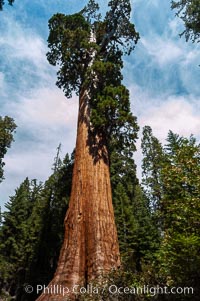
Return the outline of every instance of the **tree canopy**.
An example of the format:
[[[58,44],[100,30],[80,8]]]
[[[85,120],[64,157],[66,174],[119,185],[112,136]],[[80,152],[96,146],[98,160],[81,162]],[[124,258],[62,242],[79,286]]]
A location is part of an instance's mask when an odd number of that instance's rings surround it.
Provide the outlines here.
[[[23,299],[32,301],[36,299],[36,291],[28,296],[24,290],[24,286],[27,282],[35,288],[38,283],[42,283],[47,284],[54,274],[64,234],[64,229],[63,222],[67,207],[71,189],[73,159],[73,155],[70,160],[68,155],[61,161],[58,152],[53,168],[53,173],[44,184],[39,183],[35,180],[31,181],[27,178],[22,182],[6,205],[6,212],[2,213],[3,219],[0,228],[0,289],[4,288],[8,292],[19,301]]]
[[[84,89],[88,92],[90,100],[88,105],[91,125],[90,130],[96,136],[103,137],[101,142],[108,145],[114,136],[121,136],[121,142],[129,144],[130,139],[135,140],[138,128],[136,124],[136,120],[130,110],[129,92],[122,83],[123,77],[121,71],[123,66],[122,57],[123,54],[130,54],[138,40],[139,36],[130,20],[130,14],[131,10],[130,1],[125,2],[120,0],[109,1],[108,5],[109,9],[104,18],[98,13],[99,9],[98,5],[95,1],[90,0],[87,6],[78,13],[72,15],[56,14],[49,21],[49,27],[50,31],[48,41],[48,45],[50,50],[47,54],[47,58],[51,65],[59,65],[57,85],[65,92],[66,97],[71,97],[74,90],[79,95]]]
[[[105,18],[102,20],[101,15],[97,13],[99,9],[98,5],[94,0],[90,0],[87,6],[78,13],[73,15],[55,14],[49,21],[49,28],[50,32],[48,40],[48,44],[50,51],[47,55],[49,62],[53,65],[59,65],[58,78],[57,85],[64,90],[66,96],[71,97],[72,90],[79,94],[82,87],[87,78],[91,60],[93,63],[101,61],[113,63],[117,64],[118,68],[122,66],[121,57],[123,53],[121,49],[119,49],[119,45],[123,47],[125,52],[130,54],[138,40],[139,36],[130,20],[130,11],[131,13],[130,1],[125,2],[120,0],[110,1],[108,5],[110,9],[106,14]],[[114,67],[112,80],[116,74],[119,81],[121,74],[116,72]],[[94,40],[91,37],[93,32]],[[93,80],[89,83],[93,85]]]
[[[0,0],[0,10],[2,10],[5,3],[5,1],[4,0]],[[11,5],[13,4],[15,0],[8,0],[8,4]]]
[[[171,7],[177,11],[176,15],[180,17],[183,21],[184,22],[185,30],[180,34],[182,35],[180,36],[185,35],[186,41],[191,40],[193,41],[191,42],[200,42],[200,0],[182,0],[178,1],[172,1],[171,3]]]
[[[3,179],[3,172],[4,174],[3,168],[5,164],[3,161],[3,159],[9,147],[10,147],[13,140],[13,133],[16,128],[16,124],[15,124],[13,119],[7,116],[3,117],[0,116],[0,184]]]
[[[157,203],[153,209],[160,235],[161,244],[156,253],[157,259],[155,262],[155,270],[157,270],[159,281],[169,286],[190,286],[194,288],[195,293],[192,299],[198,301],[200,273],[199,275],[200,259],[199,255],[200,239],[199,227],[200,219],[200,181],[200,146],[193,136],[186,138],[178,135],[170,131],[167,138],[167,143],[164,147],[153,134],[150,127],[145,127],[143,139],[143,152],[144,156],[143,163],[144,187],[150,202]],[[178,296],[175,300],[179,300]]]

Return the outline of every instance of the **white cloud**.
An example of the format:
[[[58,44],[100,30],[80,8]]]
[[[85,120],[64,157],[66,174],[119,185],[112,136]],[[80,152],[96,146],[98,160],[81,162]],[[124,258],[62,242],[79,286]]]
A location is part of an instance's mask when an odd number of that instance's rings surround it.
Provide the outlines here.
[[[9,51],[10,49],[9,57],[13,59],[19,59],[28,60],[32,63],[38,66],[42,63],[44,63],[44,59],[45,55],[47,49],[45,44],[41,37],[38,36],[32,32],[23,28],[19,27],[19,25],[12,29],[6,34],[7,38],[5,41],[2,37],[0,40],[0,45],[4,45],[4,47],[7,47]]]
[[[35,178],[42,181],[46,180],[50,173],[57,146],[62,143],[62,157],[67,153],[71,153],[75,146],[78,106],[78,98],[74,96],[71,100],[65,98],[62,91],[58,89],[55,85],[56,78],[55,73],[46,60],[46,53],[47,49],[46,44],[40,35],[35,32],[21,23],[4,14],[2,20],[5,24],[6,31],[3,31],[0,40],[0,46],[5,56],[1,58],[5,68],[5,72],[0,74],[0,87],[6,87],[4,96],[2,88],[0,92],[3,101],[0,104],[1,115],[8,115],[13,117],[17,125],[17,131],[14,137],[15,141],[12,145],[5,157],[5,181],[0,185],[1,195],[1,201],[8,201],[8,196],[13,194],[15,189],[24,179],[27,175],[30,179]],[[10,84],[16,85],[15,92],[10,88]],[[36,85],[31,86],[32,81],[37,81]],[[19,72],[24,74],[19,78]],[[16,79],[12,79],[14,74]]]
[[[169,130],[184,136],[188,136],[192,134],[199,136],[200,120],[200,97],[196,97],[192,95],[185,95],[181,96],[177,95],[168,95],[160,93],[160,95],[155,95],[147,91],[143,91],[139,86],[133,85],[130,88],[131,96],[133,95],[134,102],[132,105],[132,109],[134,113],[138,118],[139,125],[142,127],[148,125],[152,127],[155,136],[156,136],[163,141],[166,139]]]
[[[12,15],[4,15],[3,13],[1,21],[3,25],[6,30],[1,31],[0,41],[0,45],[1,51],[0,58],[2,61],[2,65],[3,71],[6,75],[6,81],[12,81],[12,84],[18,86],[18,90],[23,89],[23,87],[33,85],[34,81],[38,80],[38,85],[39,87],[42,83],[50,81],[55,71],[49,64],[46,58],[46,54],[48,50],[47,45],[46,39],[43,39],[41,35],[38,33],[36,28],[32,28],[26,24],[21,23],[15,19]]]
[[[140,180],[141,178],[141,167],[142,157],[141,144],[142,128],[146,125],[150,126],[153,130],[153,134],[164,144],[166,143],[166,140],[169,130],[172,130],[173,132],[185,137],[189,137],[192,133],[196,137],[199,142],[200,136],[199,130],[200,126],[200,96],[197,97],[191,94],[189,95],[177,96],[179,95],[162,94],[161,91],[159,96],[155,94],[151,91],[143,90],[140,86],[134,85],[129,87],[130,91],[131,99],[133,99],[132,108],[133,113],[137,116],[140,129],[139,138],[137,142],[137,151],[134,156],[137,166],[137,174]]]
[[[15,20],[11,16],[7,17],[3,16],[2,20],[6,29],[6,30],[1,33],[0,42],[0,46],[8,52],[9,58],[22,59],[26,59],[30,60],[34,64],[38,65],[45,61],[44,60],[45,54],[47,49],[46,42],[39,36],[36,33],[33,29],[26,27]]]
[[[42,154],[45,152],[53,153],[60,142],[64,145],[64,151],[70,151],[74,148],[74,144],[76,132],[78,108],[78,98],[74,96],[72,99],[66,99],[61,91],[55,87],[54,89],[46,88],[35,91],[30,98],[22,98],[20,102],[14,103],[10,103],[5,110],[9,113],[13,112],[12,114],[18,127],[17,128],[16,142],[13,145],[11,149],[10,154],[17,157],[20,163],[20,156],[28,158],[32,156],[36,158],[42,164],[43,157],[38,155],[40,150]],[[15,165],[11,164],[10,167],[17,168]],[[9,156],[6,157],[9,161]]]
[[[174,17],[173,19],[169,21],[169,26],[170,36],[176,38],[178,38],[179,34],[183,32],[184,28],[183,25],[183,21],[178,17]]]
[[[131,0],[132,6],[134,6],[134,4],[138,4],[138,2],[141,6],[142,4],[144,5],[150,7],[148,6],[153,6],[158,7],[159,3],[160,3],[159,0],[146,0],[144,4],[143,0]]]
[[[147,38],[143,38],[141,41],[142,45],[146,48],[146,50],[150,56],[154,59],[154,63],[158,63],[161,67],[168,64],[181,59],[183,58],[183,51],[179,45],[168,38],[164,39],[160,37],[156,36],[155,37],[151,37],[151,39]]]
[[[44,182],[52,172],[52,167],[57,150],[58,145],[61,143],[61,150],[60,157],[63,158],[66,153],[71,153],[75,146],[76,128],[76,120],[73,120],[69,127],[58,127],[55,129],[53,122],[50,128],[44,126],[40,131],[37,127],[31,128],[32,135],[27,129],[27,133],[24,128],[17,128],[18,134],[22,131],[25,136],[21,135],[15,135],[15,141],[5,157],[5,179],[1,184],[0,188],[1,192],[1,201],[7,201],[9,196],[13,195],[16,188],[21,184],[25,177],[29,177],[29,179],[36,179]]]
[[[194,47],[194,49],[188,51],[188,52],[185,57],[184,65],[194,64],[192,63],[196,61],[199,59],[199,49],[198,49]]]
[[[190,97],[188,100],[184,97],[170,96],[166,101],[161,103],[157,106],[155,105],[148,110],[144,112],[143,116],[141,116],[140,121],[141,126],[148,125],[152,127],[155,136],[162,141],[164,141],[168,134],[169,130],[184,136],[189,136],[194,133],[195,137],[199,135],[200,121],[200,111],[196,110],[195,109],[194,103],[192,103]],[[196,104],[200,101],[200,97],[199,99],[195,99]]]
[[[154,136],[156,136],[164,145],[169,131],[170,130],[184,137],[188,137],[192,134],[196,137],[199,142],[200,136],[199,130],[200,126],[200,97],[195,97],[191,95],[190,96],[164,95],[161,94],[159,98],[154,98],[146,92],[141,90],[139,86],[132,86],[130,90],[131,90],[131,95],[134,95],[134,105],[132,105],[132,109],[134,113],[138,118],[138,122],[140,129],[139,138],[137,142],[137,151],[134,156],[137,166],[137,174],[140,180],[141,178],[141,166],[142,158],[141,143],[142,129],[146,124],[152,128]]]
[[[72,99],[68,99],[64,96],[63,92],[56,87],[53,86],[52,88],[45,87],[32,92],[29,98],[23,96],[19,102],[13,102],[7,107],[7,111],[13,112],[17,122],[21,127],[25,127],[30,130],[34,127],[38,129],[43,127],[48,128],[58,129],[60,127],[68,127],[70,128],[76,119],[77,115],[78,103],[78,98],[74,96]]]
[[[62,144],[62,149],[61,158],[67,153],[71,153],[75,146],[78,108],[78,98],[74,96],[72,99],[66,99],[63,94],[55,85],[54,88],[45,88],[33,91],[29,98],[23,96],[19,102],[15,102],[7,103],[4,107],[4,112],[6,112],[14,118],[17,125],[17,132],[15,136],[15,141],[5,158],[5,176],[6,180],[0,185],[1,194],[4,198],[4,201],[8,200],[8,195],[12,195],[15,188],[17,188],[27,175],[31,179],[35,178],[44,182],[51,173],[51,169],[56,152],[57,145]]]
[[[75,142],[78,108],[78,98],[74,97],[70,100],[65,98],[63,94],[56,86],[54,89],[47,89],[47,88],[36,91],[29,99],[24,98],[18,103],[11,103],[10,110],[16,112],[14,116],[17,125],[18,125],[16,138],[17,146],[16,148],[12,147],[13,154],[15,154],[16,160],[20,162],[20,157],[26,157],[27,161],[23,165],[27,165],[27,168],[31,171],[35,169],[32,169],[31,161],[37,166],[38,162],[41,166],[45,165],[46,159],[43,163],[43,156],[38,155],[40,150],[41,154],[48,153],[48,158],[49,166],[51,165],[52,159],[55,153],[55,150],[59,143],[62,143],[64,153],[72,151],[75,146]],[[48,165],[41,171],[44,179]],[[33,157],[33,159],[27,164],[29,157]],[[33,178],[33,173],[30,174]]]
[[[4,87],[4,75],[1,71],[0,73],[0,89],[2,90]]]
[[[52,167],[54,158],[56,154],[56,147],[59,145],[55,143],[54,147],[52,149],[47,143],[46,146],[41,143],[29,143],[21,141],[18,143],[13,143],[12,147],[9,151],[5,158],[6,165],[5,166],[5,180],[1,184],[0,188],[1,194],[2,210],[4,210],[3,202],[7,202],[10,196],[14,195],[15,190],[22,182],[27,177],[30,179],[36,179],[40,181],[44,182],[52,172],[51,167]],[[61,152],[62,157],[65,153]]]

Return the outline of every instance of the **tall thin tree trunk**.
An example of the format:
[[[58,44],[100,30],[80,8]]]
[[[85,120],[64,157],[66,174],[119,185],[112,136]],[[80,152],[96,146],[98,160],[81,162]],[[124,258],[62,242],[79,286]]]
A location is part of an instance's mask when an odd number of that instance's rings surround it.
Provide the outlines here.
[[[63,288],[65,287],[72,291],[75,285],[85,286],[87,284],[114,269],[118,268],[120,264],[120,260],[118,242],[113,210],[107,148],[101,143],[97,136],[94,140],[88,131],[90,124],[89,116],[90,116],[88,104],[89,100],[87,91],[83,91],[80,96],[79,111],[76,146],[75,159],[73,174],[72,189],[68,210],[65,219],[65,231],[64,242],[61,251],[57,269],[53,279],[49,285],[49,288],[59,287]],[[74,295],[66,291],[66,296],[61,295],[63,291],[55,292],[56,288],[53,293],[46,291],[37,299],[38,301],[55,300],[67,300],[66,297],[73,299]]]

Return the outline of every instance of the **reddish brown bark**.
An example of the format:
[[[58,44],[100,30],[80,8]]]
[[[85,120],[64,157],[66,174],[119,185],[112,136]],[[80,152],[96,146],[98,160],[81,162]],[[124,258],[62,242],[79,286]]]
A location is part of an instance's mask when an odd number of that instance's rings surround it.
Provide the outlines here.
[[[87,284],[91,281],[108,272],[119,267],[120,263],[119,250],[112,201],[110,178],[106,146],[99,147],[90,136],[88,129],[90,125],[89,120],[88,99],[86,91],[80,97],[79,115],[78,122],[75,161],[73,173],[72,190],[68,210],[65,219],[65,233],[64,242],[61,251],[57,269],[53,279],[49,285],[49,287],[57,286],[66,287],[71,291],[76,284],[83,286]],[[51,294],[47,292],[42,294],[37,300],[39,301],[70,300],[74,298],[74,294]]]

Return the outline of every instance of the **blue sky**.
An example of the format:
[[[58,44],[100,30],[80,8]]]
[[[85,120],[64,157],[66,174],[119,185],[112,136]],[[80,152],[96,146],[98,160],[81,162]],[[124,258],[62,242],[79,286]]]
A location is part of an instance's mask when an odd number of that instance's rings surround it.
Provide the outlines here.
[[[55,86],[56,78],[56,69],[49,65],[46,59],[48,30],[48,19],[55,13],[60,12],[70,14],[79,11],[88,1],[72,0],[36,0],[32,1],[24,0],[16,0],[13,7],[6,5],[0,15],[0,116],[8,115],[14,118],[18,126],[15,136],[15,141],[5,158],[5,180],[0,186],[0,202],[2,206],[6,202],[26,176],[30,178],[45,181],[50,174],[57,146],[62,143],[62,157],[67,152],[71,153],[75,145],[78,100],[75,96],[70,100],[66,99],[61,91]],[[179,34],[183,29],[182,23],[171,10],[169,0],[134,0],[132,6],[132,18],[140,34],[141,38],[134,52],[130,56],[125,58],[124,71],[124,81],[130,90],[132,111],[138,118],[139,126],[150,125],[153,129],[154,134],[163,142],[169,130],[187,136],[193,134],[199,138],[200,120],[200,92],[199,88],[200,76],[200,68],[199,45],[185,42],[184,38],[180,39]],[[141,159],[140,141],[138,141],[138,151],[135,156],[136,161],[139,166]],[[100,0],[99,4],[105,9],[107,1]],[[137,171],[140,175],[140,166]]]

